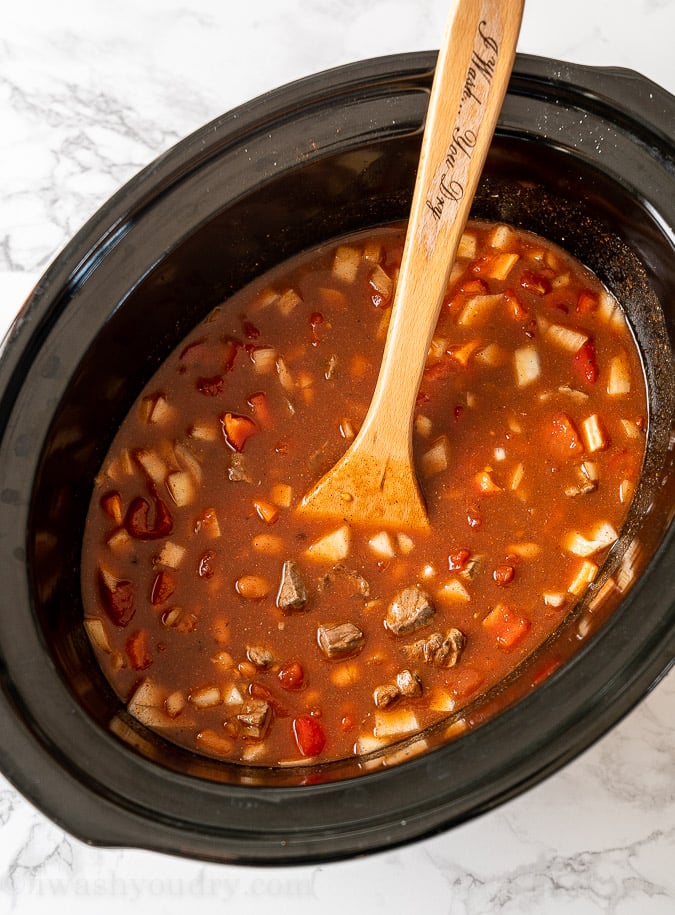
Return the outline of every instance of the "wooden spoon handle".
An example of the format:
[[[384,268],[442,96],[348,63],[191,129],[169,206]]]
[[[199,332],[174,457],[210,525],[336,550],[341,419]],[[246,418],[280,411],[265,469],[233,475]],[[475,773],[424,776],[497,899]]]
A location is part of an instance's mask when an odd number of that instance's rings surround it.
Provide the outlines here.
[[[411,209],[409,226],[384,354],[373,398],[359,437],[367,453],[403,459],[410,454],[411,423],[426,358],[461,237],[503,101],[514,59],[524,0],[454,0],[437,64]],[[399,308],[399,302],[410,304]]]

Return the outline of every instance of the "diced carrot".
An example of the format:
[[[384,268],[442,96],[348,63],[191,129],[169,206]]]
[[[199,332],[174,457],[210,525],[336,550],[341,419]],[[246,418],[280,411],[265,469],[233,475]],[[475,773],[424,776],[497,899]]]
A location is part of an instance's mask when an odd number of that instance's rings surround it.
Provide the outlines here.
[[[116,524],[121,525],[123,520],[122,500],[119,492],[114,491],[108,493],[101,497],[100,503],[102,508],[110,518],[114,520]]]
[[[522,321],[526,320],[529,316],[529,311],[518,299],[513,289],[506,289],[503,294],[504,300],[507,306],[507,311],[515,320]]]
[[[267,524],[273,524],[277,521],[279,514],[279,510],[277,506],[272,503],[262,499],[254,499],[253,504],[256,512],[260,518],[262,520]]]
[[[586,290],[584,290],[579,295],[576,306],[576,311],[581,314],[588,314],[593,313],[597,310],[598,304],[598,297]]]
[[[243,451],[246,441],[259,430],[254,421],[248,417],[228,412],[221,419],[221,423],[226,443],[233,450],[237,452]]]
[[[574,369],[579,379],[590,384],[595,384],[599,375],[596,357],[594,342],[590,339],[582,345],[573,357],[573,363]]]
[[[497,604],[483,620],[482,625],[489,631],[494,634],[498,646],[509,651],[517,646],[527,634],[531,626],[530,622],[526,617],[518,615],[514,610],[502,604]]]
[[[144,628],[132,634],[127,640],[125,650],[132,667],[136,670],[146,670],[152,663],[152,658],[149,645],[147,632]]]
[[[152,585],[150,599],[153,606],[157,606],[163,603],[169,599],[175,590],[175,581],[172,573],[166,570],[162,570],[156,576]]]
[[[551,291],[551,285],[549,279],[541,273],[536,273],[532,271],[524,271],[521,276],[520,283],[521,287],[540,296],[544,296]]]
[[[270,429],[274,424],[273,417],[266,394],[263,392],[257,392],[250,395],[247,401],[252,410],[256,420],[262,429]]]
[[[560,413],[553,417],[551,421],[551,432],[549,443],[552,451],[558,456],[562,458],[572,457],[583,452],[584,448],[578,431],[571,417],[566,413]]]

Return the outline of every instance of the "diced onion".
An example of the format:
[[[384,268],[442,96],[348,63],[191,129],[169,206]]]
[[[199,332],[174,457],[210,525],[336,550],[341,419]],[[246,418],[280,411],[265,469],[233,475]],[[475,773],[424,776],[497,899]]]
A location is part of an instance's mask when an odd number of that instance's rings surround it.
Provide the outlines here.
[[[502,294],[486,294],[473,296],[468,299],[465,304],[457,319],[457,323],[462,326],[472,326],[485,320],[498,303],[502,300]]]
[[[379,557],[383,559],[388,559],[396,557],[396,551],[390,533],[383,531],[368,539],[368,544],[371,550]]]
[[[250,351],[250,357],[257,374],[268,374],[275,370],[277,363],[277,354],[274,348],[270,347],[258,347]]]
[[[588,339],[588,335],[563,325],[555,324],[550,324],[546,331],[546,339],[550,342],[569,352],[576,353],[584,344]]]
[[[448,438],[441,435],[421,457],[421,469],[424,476],[429,477],[437,474],[447,469],[449,462],[449,451],[450,447]]]
[[[597,575],[598,567],[595,563],[589,560],[584,560],[577,573],[568,586],[568,592],[577,597],[581,596]]]
[[[375,715],[375,725],[373,729],[373,733],[375,737],[389,737],[413,732],[419,729],[419,725],[417,717],[411,709],[399,708],[391,711],[378,711]]]
[[[359,250],[351,246],[341,245],[336,249],[332,270],[334,278],[349,284],[354,282],[356,278],[358,269],[361,259],[361,254]]]
[[[592,453],[605,449],[608,445],[608,440],[600,419],[597,414],[592,414],[583,421],[581,425],[581,430],[586,450]]]
[[[630,393],[631,389],[631,380],[630,365],[626,353],[622,351],[610,360],[608,380],[607,383],[607,394],[613,396],[621,396]]]
[[[471,259],[475,258],[477,249],[477,237],[473,234],[469,232],[464,232],[461,237],[458,248],[457,255],[458,259]]]

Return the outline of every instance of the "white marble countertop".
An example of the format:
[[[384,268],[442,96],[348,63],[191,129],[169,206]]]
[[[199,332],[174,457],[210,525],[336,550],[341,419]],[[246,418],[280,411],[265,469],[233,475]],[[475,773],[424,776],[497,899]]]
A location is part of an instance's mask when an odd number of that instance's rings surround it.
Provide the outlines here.
[[[64,833],[38,812],[0,776],[0,913],[117,912],[131,902],[149,913],[177,913],[198,902],[200,914],[231,912],[337,913],[342,911],[408,913],[423,905],[426,912],[465,915],[480,913],[671,915],[675,910],[675,674],[671,674],[614,731],[562,771],[514,801],[451,832],[401,849],[338,864],[272,869],[210,865],[142,851],[91,848]],[[447,0],[259,0],[247,3],[216,0],[29,0],[3,4],[0,32],[0,332],[4,330],[45,267],[79,226],[127,179],[180,138],[222,112],[280,84],[330,66],[392,52],[437,47],[448,8]],[[675,0],[528,0],[519,50],[582,63],[631,67],[675,93]]]

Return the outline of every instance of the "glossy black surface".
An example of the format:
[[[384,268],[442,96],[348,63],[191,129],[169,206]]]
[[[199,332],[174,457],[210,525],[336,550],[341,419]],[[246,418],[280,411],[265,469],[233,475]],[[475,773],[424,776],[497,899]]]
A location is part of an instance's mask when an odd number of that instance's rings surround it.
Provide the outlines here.
[[[287,86],[221,118],[189,137],[124,187],[77,236],[47,272],[7,336],[0,366],[0,734],[0,766],[9,779],[48,815],[88,842],[137,846],[226,861],[284,863],[331,858],[387,847],[446,828],[504,801],[563,765],[619,720],[665,672],[675,656],[675,540],[671,523],[675,501],[673,456],[675,296],[675,99],[635,73],[584,68],[519,56],[474,210],[475,215],[513,222],[556,240],[592,268],[625,305],[642,351],[650,390],[650,440],[644,480],[627,529],[612,561],[614,571],[632,560],[643,574],[612,615],[549,681],[471,734],[405,764],[336,782],[262,787],[239,784],[242,772],[169,746],[126,717],[98,671],[82,628],[78,573],[80,541],[93,478],[116,429],[142,385],[188,329],[222,299],[261,271],[323,239],[406,217],[435,56],[429,52],[381,59],[339,69]],[[582,609],[558,637],[570,652],[580,626],[592,629],[604,613]],[[335,767],[318,778],[350,773]]]

